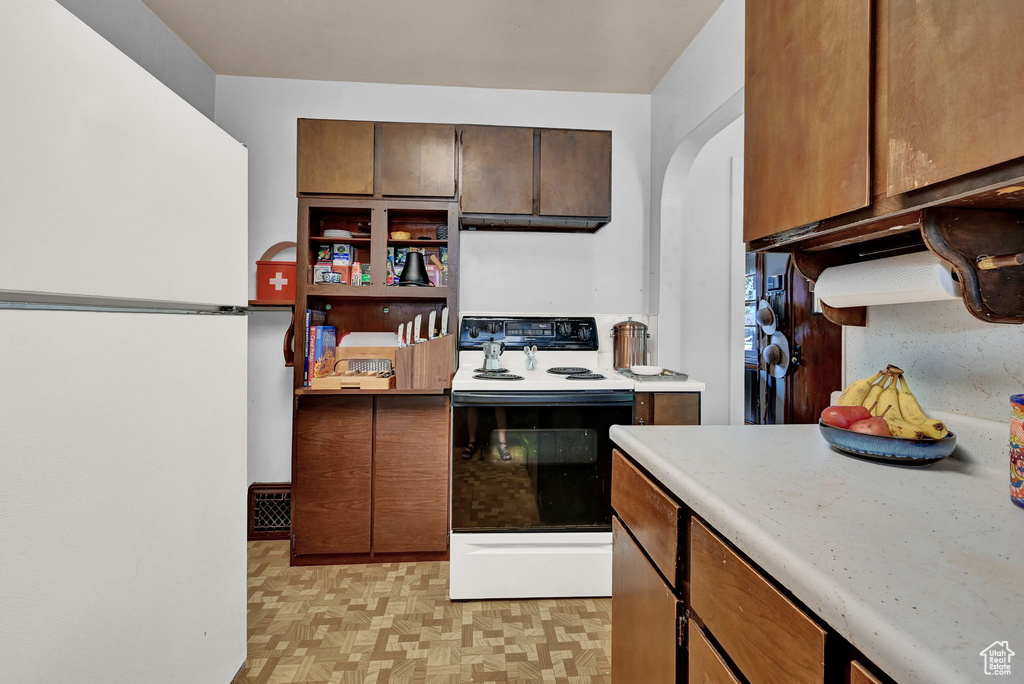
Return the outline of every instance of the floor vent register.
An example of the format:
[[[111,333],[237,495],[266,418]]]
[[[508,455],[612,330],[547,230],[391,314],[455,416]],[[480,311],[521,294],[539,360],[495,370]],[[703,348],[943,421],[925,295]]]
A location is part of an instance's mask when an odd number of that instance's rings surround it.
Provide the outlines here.
[[[291,496],[290,483],[253,483],[249,488],[248,504],[249,518],[248,540],[283,540],[288,539],[290,531]]]

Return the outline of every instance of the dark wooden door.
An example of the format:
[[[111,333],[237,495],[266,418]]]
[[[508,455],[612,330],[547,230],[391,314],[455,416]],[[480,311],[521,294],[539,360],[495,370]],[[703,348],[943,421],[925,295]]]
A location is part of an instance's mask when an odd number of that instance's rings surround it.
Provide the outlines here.
[[[611,215],[611,131],[542,130],[540,137],[539,214],[549,216],[606,217]]]
[[[374,122],[298,119],[297,157],[297,192],[323,194],[354,194],[369,195],[373,194]]]
[[[383,123],[381,127],[381,193],[386,196],[451,197],[455,196],[455,126],[447,124]]]
[[[744,170],[744,240],[749,241],[866,206],[870,203],[870,107],[872,24],[870,0],[834,0],[827,2],[779,1],[746,3],[745,153]]]
[[[785,424],[817,423],[822,411],[831,404],[831,392],[842,389],[842,327],[827,320],[824,315],[813,311],[814,297],[806,280],[797,270],[791,260],[787,270],[787,316],[791,356],[799,359],[797,364],[791,363],[786,377],[785,396]]]
[[[612,684],[674,684],[680,680],[680,663],[684,661],[678,637],[682,626],[683,604],[678,600],[617,518],[613,517],[612,660]]]
[[[1024,140],[1019,128],[1024,115],[1024,3],[1004,0],[974,0],[970,2],[951,2],[947,0],[889,0],[889,75],[888,96],[889,192],[890,196],[1023,156]]]
[[[370,551],[371,467],[373,444],[373,420],[372,397],[303,397],[294,415],[295,453],[293,463],[292,506],[292,529],[295,555],[365,553]]]
[[[373,548],[375,553],[443,551],[447,549],[449,462],[449,399],[444,396],[419,395],[415,396],[379,396],[376,400],[374,433],[375,449],[374,461]]]
[[[534,130],[530,128],[483,126],[463,126],[461,144],[462,183],[461,188],[461,210],[466,213],[497,214],[532,214],[534,167]]]

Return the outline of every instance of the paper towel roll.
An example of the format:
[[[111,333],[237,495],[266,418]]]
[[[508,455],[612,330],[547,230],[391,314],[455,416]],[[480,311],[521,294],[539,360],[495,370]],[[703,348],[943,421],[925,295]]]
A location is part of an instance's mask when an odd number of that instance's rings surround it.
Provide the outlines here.
[[[921,252],[825,269],[815,283],[814,294],[822,301],[832,307],[847,307],[961,299],[960,284],[953,280],[950,264],[928,252]]]

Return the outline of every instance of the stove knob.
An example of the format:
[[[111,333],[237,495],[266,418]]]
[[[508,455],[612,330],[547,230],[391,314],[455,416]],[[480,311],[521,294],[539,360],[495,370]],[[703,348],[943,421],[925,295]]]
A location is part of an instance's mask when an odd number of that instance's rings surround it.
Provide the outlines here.
[[[489,333],[494,334],[498,333],[501,329],[500,323],[495,322],[491,322],[487,324],[487,329]]]
[[[557,324],[557,329],[560,334],[564,336],[568,336],[571,335],[572,329],[571,324],[567,322],[561,322]]]
[[[582,327],[578,329],[577,335],[580,340],[585,342],[589,340],[592,335],[592,330],[588,327]]]
[[[471,338],[475,338],[479,337],[480,333],[480,329],[474,326],[469,330],[469,334]]]

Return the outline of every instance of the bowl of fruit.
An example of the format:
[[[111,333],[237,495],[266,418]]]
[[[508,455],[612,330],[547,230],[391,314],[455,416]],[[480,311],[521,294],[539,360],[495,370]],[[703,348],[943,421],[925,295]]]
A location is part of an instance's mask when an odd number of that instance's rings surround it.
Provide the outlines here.
[[[846,388],[835,405],[824,410],[819,421],[819,428],[824,439],[836,450],[861,458],[904,465],[928,465],[951,455],[956,445],[956,438],[941,421],[929,418],[922,410],[916,398],[911,392],[901,369],[891,365],[872,377],[855,381]]]

